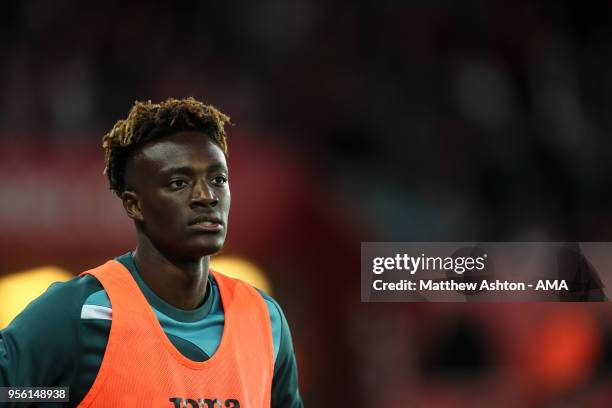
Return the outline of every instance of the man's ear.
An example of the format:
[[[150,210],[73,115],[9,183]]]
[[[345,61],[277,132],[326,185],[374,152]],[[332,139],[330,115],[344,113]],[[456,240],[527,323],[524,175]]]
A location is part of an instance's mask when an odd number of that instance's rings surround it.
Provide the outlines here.
[[[137,192],[126,190],[120,193],[120,197],[127,214],[132,220],[143,222],[143,217],[139,198]]]

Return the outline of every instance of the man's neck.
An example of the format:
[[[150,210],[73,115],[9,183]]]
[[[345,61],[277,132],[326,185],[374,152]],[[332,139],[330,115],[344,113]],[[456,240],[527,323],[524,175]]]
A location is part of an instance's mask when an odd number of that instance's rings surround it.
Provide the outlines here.
[[[134,261],[139,274],[143,280],[155,294],[169,304],[177,308],[185,310],[193,310],[202,304],[206,296],[209,263],[210,257],[204,256],[194,261],[174,261],[169,259],[156,249],[146,237],[139,236],[136,250],[133,255]]]

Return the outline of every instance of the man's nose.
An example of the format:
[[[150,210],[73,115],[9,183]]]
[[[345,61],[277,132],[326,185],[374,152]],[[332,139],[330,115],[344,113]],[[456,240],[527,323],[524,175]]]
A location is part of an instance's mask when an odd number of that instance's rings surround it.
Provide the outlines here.
[[[192,192],[190,204],[193,206],[197,206],[200,205],[214,207],[218,204],[218,199],[213,189],[204,181],[200,181],[196,183]]]

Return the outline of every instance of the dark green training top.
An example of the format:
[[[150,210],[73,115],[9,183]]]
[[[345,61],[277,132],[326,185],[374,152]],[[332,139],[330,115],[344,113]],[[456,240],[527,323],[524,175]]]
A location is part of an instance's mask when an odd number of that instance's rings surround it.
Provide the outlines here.
[[[91,275],[76,277],[66,282],[52,284],[45,293],[35,300],[0,333],[0,387],[52,386],[57,387],[69,387],[70,403],[62,405],[72,407],[77,406],[93,384],[100,367],[108,339],[112,318],[112,309],[108,296],[99,281]],[[204,303],[196,309],[187,311],[175,308],[158,297],[144,282],[138,273],[131,252],[116,259],[129,270],[155,313],[165,333],[173,344],[185,357],[200,362],[209,359],[217,349],[223,332],[224,318],[223,309],[217,285],[210,274]],[[296,362],[288,324],[278,303],[268,295],[260,291],[270,313],[274,351],[274,371],[271,400],[271,407],[303,407],[298,388]],[[57,404],[45,403],[44,407],[61,406]],[[14,407],[26,407],[23,402]]]

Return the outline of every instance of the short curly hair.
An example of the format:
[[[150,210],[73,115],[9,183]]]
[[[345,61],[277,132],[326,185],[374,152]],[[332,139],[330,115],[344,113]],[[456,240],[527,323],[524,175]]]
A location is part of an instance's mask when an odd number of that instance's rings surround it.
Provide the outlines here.
[[[102,139],[102,145],[105,155],[105,164],[104,173],[108,178],[111,190],[121,194],[125,189],[125,183],[124,179],[127,163],[137,149],[149,141],[167,136],[183,131],[197,131],[206,134],[222,149],[226,156],[228,152],[227,137],[224,127],[226,123],[231,124],[229,117],[211,105],[207,105],[191,97],[185,99],[178,99],[170,98],[158,104],[147,102],[136,101],[130,110],[127,118],[117,121],[110,132],[104,135]]]

